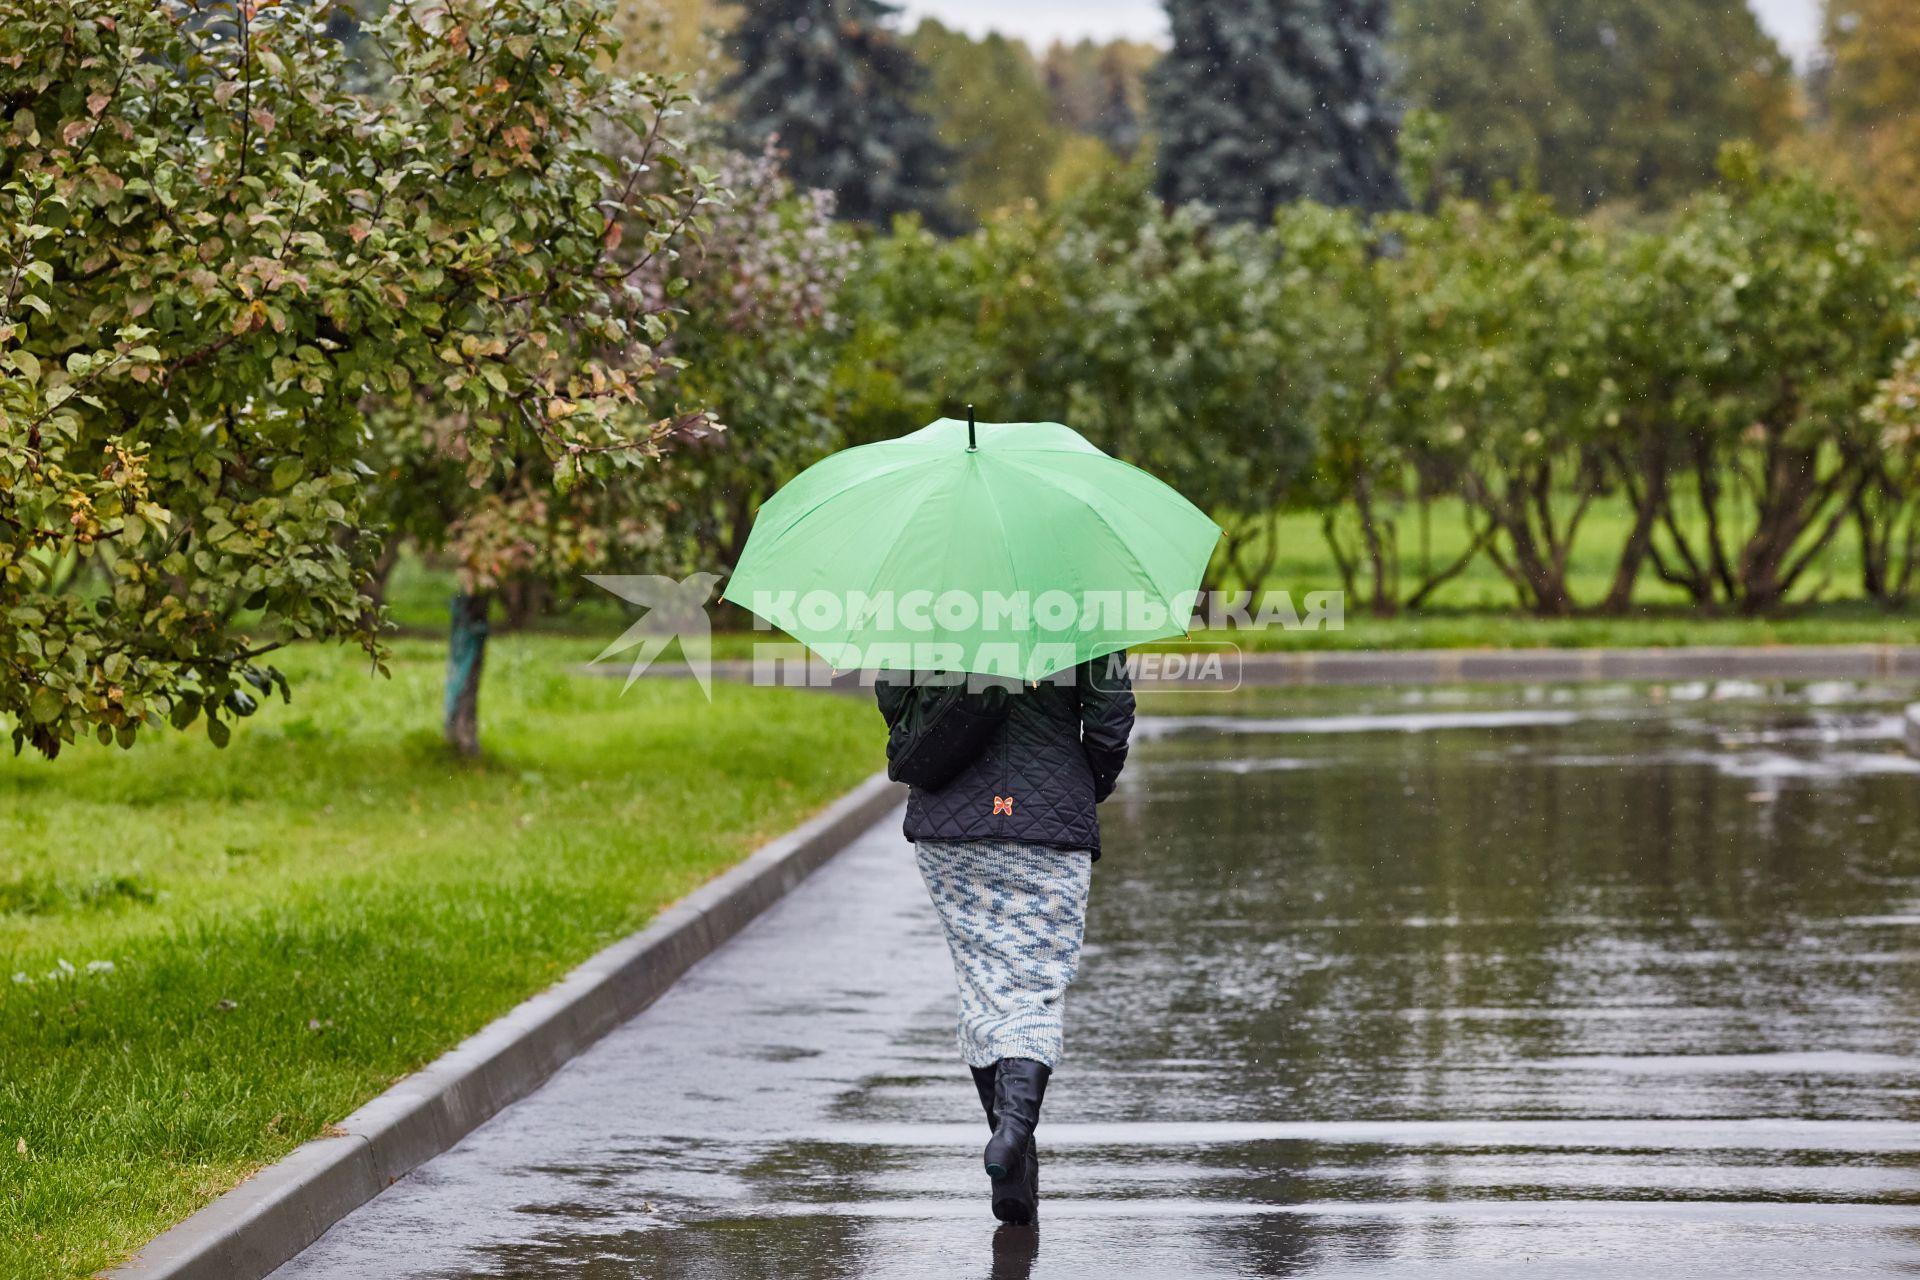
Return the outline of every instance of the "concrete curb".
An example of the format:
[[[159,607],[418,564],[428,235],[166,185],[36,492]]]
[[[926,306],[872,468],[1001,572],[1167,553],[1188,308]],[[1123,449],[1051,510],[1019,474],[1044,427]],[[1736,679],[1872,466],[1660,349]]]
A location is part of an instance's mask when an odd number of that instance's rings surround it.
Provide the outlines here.
[[[315,1241],[334,1223],[540,1085],[558,1068],[656,999],[692,965],[712,952],[904,800],[905,790],[880,773],[656,917],[646,928],[598,953],[554,986],[525,1002],[346,1118],[333,1134],[307,1143],[156,1239],[109,1277],[127,1280],[260,1280]]]
[[[1248,686],[1553,682],[1704,680],[1860,680],[1920,677],[1920,647],[1884,645],[1589,649],[1433,650],[1247,654],[1242,665],[1243,681]]]
[[[1920,645],[1784,646],[1589,649],[1421,650],[1263,652],[1223,653],[1225,685],[1250,688],[1363,685],[1700,680],[1825,680],[1920,679]],[[815,658],[764,671],[797,686],[854,694],[864,691],[861,671],[837,672]],[[1220,675],[1194,675],[1174,663],[1143,669],[1135,684],[1140,692],[1220,688]],[[714,660],[712,673],[723,680],[750,681],[757,675],[751,660]],[[575,667],[580,675],[627,678],[626,667]],[[666,678],[689,676],[685,666],[661,663],[646,674]]]

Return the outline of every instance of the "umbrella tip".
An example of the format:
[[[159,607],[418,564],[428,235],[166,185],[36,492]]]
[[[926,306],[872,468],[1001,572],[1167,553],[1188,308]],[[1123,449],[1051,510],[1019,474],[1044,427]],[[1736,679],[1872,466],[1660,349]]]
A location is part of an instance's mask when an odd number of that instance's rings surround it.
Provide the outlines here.
[[[968,429],[969,437],[968,452],[977,451],[977,444],[975,434],[975,414],[974,405],[970,404],[967,406],[968,418]]]

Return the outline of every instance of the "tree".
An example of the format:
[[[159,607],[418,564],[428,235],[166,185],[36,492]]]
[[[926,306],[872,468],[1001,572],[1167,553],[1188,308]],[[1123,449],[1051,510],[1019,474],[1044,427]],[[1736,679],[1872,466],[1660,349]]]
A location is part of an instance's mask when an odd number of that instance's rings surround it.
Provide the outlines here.
[[[1088,123],[1088,132],[1103,141],[1123,160],[1132,160],[1143,140],[1143,129],[1140,112],[1134,103],[1139,86],[1138,77],[1131,72],[1119,47],[1109,46],[1102,56],[1099,71],[1099,94],[1094,112]]]
[[[1727,143],[1744,138],[1771,146],[1792,126],[1793,82],[1791,65],[1746,4],[1712,0],[1536,0],[1553,48],[1555,101],[1542,142],[1541,187],[1567,209],[1586,209],[1617,199],[1658,207],[1713,183],[1720,151]]]
[[[799,186],[833,191],[840,216],[881,226],[900,213],[919,212],[939,224],[946,221],[945,169],[949,159],[918,99],[926,83],[924,70],[889,24],[898,10],[881,0],[770,0],[750,6],[729,40],[729,52],[740,68],[727,86],[742,147],[757,153],[771,135],[786,153],[789,174]]]
[[[1491,205],[1453,197],[1432,209],[1372,218],[1307,204],[1283,211],[1273,230],[1290,261],[1313,282],[1294,308],[1313,317],[1307,326],[1326,388],[1309,406],[1319,446],[1313,487],[1326,541],[1351,596],[1380,616],[1417,607],[1483,555],[1507,578],[1522,606],[1540,614],[1566,614],[1577,606],[1567,583],[1571,549],[1603,485],[1602,440],[1610,408],[1598,297],[1608,266],[1599,237],[1556,215],[1538,196],[1513,196]],[[1469,532],[1463,552],[1436,564],[1423,546],[1416,564],[1403,554],[1402,527],[1408,512],[1446,494],[1465,503]]]
[[[1142,143],[1147,71],[1159,60],[1159,51],[1152,46],[1123,40],[1100,43],[1084,39],[1072,45],[1057,41],[1048,48],[1041,69],[1057,122],[1066,129],[1101,140],[1119,159],[1130,160]]]
[[[661,572],[680,575],[699,570],[732,570],[744,548],[754,512],[778,487],[842,443],[831,379],[845,328],[836,308],[856,252],[852,232],[834,224],[832,194],[822,191],[796,193],[782,172],[778,152],[770,148],[758,156],[728,155],[714,165],[730,199],[712,214],[709,227],[685,264],[687,319],[676,328],[668,350],[679,363],[673,385],[688,402],[709,406],[729,423],[728,430],[664,458],[657,479],[664,492],[650,505],[659,539],[649,554]]]
[[[1915,88],[1920,82],[1920,14],[1900,0],[1827,0],[1824,27],[1825,62],[1820,78],[1821,107],[1837,126],[1848,129],[1869,128],[1913,113]]]
[[[481,752],[478,706],[494,605],[502,605],[509,627],[523,627],[566,595],[581,590],[585,574],[618,568],[655,549],[660,539],[662,469],[670,449],[702,445],[723,431],[711,410],[680,397],[675,377],[684,362],[671,353],[672,322],[685,315],[683,259],[728,196],[715,174],[692,162],[665,122],[684,114],[685,98],[676,92],[663,98],[646,128],[599,129],[595,140],[608,175],[623,175],[604,195],[600,281],[627,294],[625,325],[647,378],[647,412],[665,414],[646,426],[647,452],[617,459],[585,485],[575,457],[554,455],[529,437],[486,440],[466,412],[441,413],[397,397],[375,409],[383,482],[371,487],[382,527],[411,534],[420,547],[448,555],[456,571],[457,592],[451,602],[444,736],[456,753],[471,756]],[[592,312],[553,321],[593,353]],[[605,373],[589,369],[581,398],[607,381]],[[576,411],[564,399],[546,407],[564,418]]]
[[[961,212],[976,222],[999,210],[1046,197],[1048,176],[1061,143],[1061,133],[1050,119],[1051,105],[1027,46],[995,33],[977,41],[929,18],[922,21],[909,40],[909,46],[929,72],[920,103],[935,122],[938,138],[952,153],[952,200]]]
[[[1449,145],[1444,161],[1447,175],[1464,194],[1485,199],[1502,183],[1523,188],[1537,187],[1542,170],[1543,130],[1556,105],[1553,46],[1535,0],[1401,0],[1394,27],[1394,50],[1400,69],[1398,87],[1410,104],[1437,112],[1447,120]]]
[[[1668,490],[1659,536],[1647,554],[1656,572],[1704,605],[1725,604],[1751,614],[1774,610],[1802,584],[1876,481],[1889,442],[1865,410],[1913,333],[1915,317],[1900,258],[1861,228],[1857,208],[1805,176],[1768,169],[1751,148],[1736,146],[1725,156],[1726,188],[1698,202],[1670,232],[1644,238],[1630,270],[1642,283],[1638,312],[1625,315],[1624,331],[1648,336],[1620,372],[1636,376],[1625,397],[1656,415],[1670,441],[1627,478],[1642,489]],[[1672,493],[1684,484],[1700,517],[1690,524]]]
[[[1160,51],[1149,45],[1126,41],[1099,43],[1084,39],[1073,45],[1056,42],[1046,52],[1041,71],[1055,122],[1062,134],[1045,185],[1047,200],[1058,201],[1100,184],[1114,182],[1145,146],[1146,73],[1158,60]]]
[[[675,291],[680,321],[662,348],[661,393],[727,418],[727,430],[687,429],[651,468],[558,493],[529,458],[477,488],[468,482],[466,460],[447,422],[409,417],[382,435],[401,446],[376,488],[388,521],[424,550],[450,561],[458,577],[450,654],[448,739],[462,750],[477,748],[477,727],[465,708],[476,700],[492,614],[515,630],[595,589],[586,575],[655,572],[676,575],[731,567],[743,546],[755,507],[780,484],[836,445],[830,373],[837,354],[833,307],[852,254],[852,234],[832,222],[829,193],[794,194],[771,150],[753,158],[727,152],[708,156],[719,198],[704,212],[702,236],[656,277],[648,288]]]
[[[1794,147],[1794,154],[1844,185],[1861,200],[1873,225],[1910,246],[1920,239],[1920,89],[1920,8],[1900,0],[1830,0],[1826,7],[1824,60],[1813,78],[1817,126]]]
[[[841,375],[853,439],[898,435],[903,422],[920,422],[974,402],[988,420],[1064,420],[1108,450],[1172,479],[1190,499],[1229,525],[1226,561],[1271,550],[1270,520],[1307,469],[1313,449],[1302,403],[1316,375],[1313,353],[1273,316],[1308,317],[1282,304],[1279,262],[1252,227],[1219,228],[1195,208],[1163,209],[1142,167],[1058,205],[996,219],[969,236],[948,241],[911,225],[877,249],[850,283],[847,312],[855,321]]]
[[[1410,498],[1447,491],[1469,506],[1468,557],[1483,556],[1511,583],[1521,606],[1542,615],[1628,610],[1643,569],[1684,590],[1701,606],[1765,614],[1802,595],[1848,521],[1860,532],[1867,592],[1891,602],[1911,588],[1920,536],[1911,364],[1888,376],[1916,321],[1899,258],[1861,228],[1849,204],[1805,177],[1763,168],[1751,147],[1727,153],[1723,186],[1659,229],[1614,236],[1555,213],[1540,196],[1514,195],[1490,204],[1452,198],[1426,210],[1371,220],[1310,205],[1284,211],[1275,229],[1289,257],[1321,283],[1297,308],[1311,316],[1307,343],[1334,393],[1310,405],[1319,445],[1315,499],[1350,592],[1379,612],[1417,605],[1464,560],[1403,575],[1397,521]],[[1621,493],[1634,513],[1603,597],[1576,599],[1569,576],[1570,555],[1597,500]]]
[[[1421,461],[1447,479],[1485,526],[1474,541],[1512,586],[1521,605],[1540,616],[1567,615],[1578,607],[1568,580],[1572,549],[1606,482],[1603,442],[1612,418],[1611,363],[1603,341],[1604,292],[1611,264],[1597,235],[1558,215],[1538,196],[1519,196],[1491,205],[1449,200],[1435,215],[1395,218],[1387,229],[1402,245],[1393,266],[1398,327],[1393,375],[1387,385],[1400,438],[1417,441]]]
[[[1433,358],[1410,348],[1432,347],[1431,336],[1420,323],[1399,228],[1353,211],[1303,202],[1280,211],[1272,235],[1297,281],[1284,297],[1285,312],[1273,318],[1305,331],[1294,343],[1321,377],[1304,409],[1316,446],[1306,499],[1320,514],[1322,535],[1352,601],[1380,617],[1418,608],[1480,556],[1493,531],[1484,521],[1462,556],[1435,566],[1423,553],[1410,574],[1402,556],[1401,523],[1413,503],[1424,513],[1431,498],[1457,488],[1456,478],[1427,443],[1435,428],[1416,411],[1408,412],[1399,390],[1407,361]]]
[[[1862,550],[1862,585],[1867,597],[1890,607],[1907,602],[1920,578],[1920,341],[1908,345],[1889,378],[1880,387],[1866,414],[1866,429],[1878,435],[1866,457],[1867,479],[1855,498],[1852,513]]]
[[[1159,137],[1159,192],[1170,203],[1200,202],[1230,220],[1264,223],[1280,204],[1302,198],[1378,211],[1399,202],[1393,147],[1398,111],[1387,99],[1387,0],[1169,0],[1173,45],[1151,78],[1153,121]]]
[[[604,10],[587,0],[453,0],[424,15],[398,5],[365,31],[387,61],[382,98],[358,96],[326,2],[266,7],[249,0],[80,0],[55,7],[0,0],[0,195],[0,366],[0,708],[14,720],[14,741],[52,755],[84,729],[127,746],[146,725],[204,720],[216,745],[263,691],[288,685],[258,659],[292,639],[346,639],[379,656],[378,619],[363,592],[378,544],[366,509],[375,403],[398,405],[441,422],[477,483],[531,461],[558,487],[640,465],[698,417],[652,412],[670,317],[662,297],[634,283],[641,267],[667,259],[696,210],[700,180],[655,141],[649,187],[596,143],[623,134],[658,140],[680,101],[660,83],[605,73]]]
[[[614,23],[621,40],[619,65],[625,70],[688,75],[702,92],[719,76],[724,61],[721,34],[737,15],[733,7],[708,0],[621,0],[614,12]]]
[[[1660,208],[1712,183],[1720,146],[1741,137],[1772,145],[1794,127],[1792,67],[1746,6],[1711,0],[1400,0],[1392,49],[1401,67],[1399,86],[1412,106],[1438,111],[1450,123],[1446,171],[1469,196],[1488,197],[1499,183],[1549,192],[1565,210],[1585,210],[1613,200]]]

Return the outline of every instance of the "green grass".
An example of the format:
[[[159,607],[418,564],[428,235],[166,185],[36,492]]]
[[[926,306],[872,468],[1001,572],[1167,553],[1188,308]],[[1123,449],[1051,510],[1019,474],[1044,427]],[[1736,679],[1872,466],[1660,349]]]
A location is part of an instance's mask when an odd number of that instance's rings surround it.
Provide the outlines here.
[[[881,761],[876,717],[859,701],[716,684],[711,706],[690,681],[645,681],[623,697],[618,682],[573,678],[564,669],[598,650],[594,641],[514,636],[492,647],[481,709],[490,757],[478,766],[453,761],[436,741],[441,649],[415,640],[398,645],[391,682],[371,677],[351,653],[307,647],[285,655],[296,702],[262,710],[221,754],[200,733],[156,735],[129,753],[81,745],[53,764],[23,757],[0,765],[0,1276],[20,1279],[90,1275],[332,1123],[865,776]]]
[[[1380,619],[1349,600],[1343,631],[1288,631],[1278,628],[1200,638],[1229,639],[1255,650],[1379,650],[1386,649],[1655,647],[1913,643],[1917,613],[1911,608],[1890,612],[1864,599],[1859,586],[1859,539],[1849,524],[1799,585],[1793,600],[1774,617],[1759,618],[1718,615],[1695,608],[1682,590],[1661,580],[1648,564],[1636,583],[1633,611],[1618,617],[1534,618],[1517,609],[1512,585],[1484,555],[1439,590],[1423,610]],[[1582,523],[1569,558],[1569,586],[1578,604],[1590,607],[1605,598],[1633,519],[1624,498],[1597,501]],[[1308,592],[1340,590],[1341,579],[1313,513],[1290,513],[1282,518],[1281,553],[1262,586],[1289,592],[1297,606]],[[1422,561],[1447,566],[1470,544],[1464,506],[1457,498],[1433,502],[1423,531],[1418,511],[1407,512],[1399,523],[1399,550],[1406,582],[1415,582]],[[1698,529],[1703,519],[1680,498],[1682,527]]]
[[[1604,599],[1611,587],[1618,557],[1632,527],[1633,513],[1625,498],[1617,495],[1595,501],[1581,523],[1568,562],[1568,584],[1577,603],[1590,607]],[[1407,590],[1419,581],[1421,565],[1448,566],[1468,547],[1470,539],[1464,502],[1457,498],[1440,498],[1431,503],[1424,526],[1418,508],[1404,508],[1398,521],[1398,549]],[[1281,552],[1265,585],[1295,592],[1340,588],[1338,568],[1324,542],[1318,513],[1292,511],[1282,517]],[[1796,590],[1796,601],[1860,601],[1860,542],[1850,523],[1844,526]],[[1492,561],[1483,554],[1433,595],[1432,608],[1445,612],[1512,612],[1516,606],[1514,589]],[[1686,592],[1660,579],[1648,562],[1636,581],[1635,602],[1651,608],[1690,606]],[[1684,492],[1675,498],[1679,520],[1698,546],[1705,519]],[[1739,531],[1728,534],[1732,554],[1737,555]],[[1563,514],[1570,504],[1564,497],[1556,501]]]
[[[1250,650],[1368,650],[1429,648],[1652,647],[1915,643],[1920,612],[1910,606],[1890,613],[1860,596],[1858,538],[1850,525],[1842,531],[1787,607],[1768,619],[1720,616],[1693,608],[1684,593],[1645,568],[1637,584],[1633,612],[1621,617],[1534,618],[1516,609],[1512,587],[1489,560],[1481,556],[1419,612],[1378,619],[1350,601],[1342,630],[1289,631],[1278,628],[1200,635],[1199,639],[1230,640]],[[1583,523],[1568,563],[1575,600],[1589,606],[1605,597],[1632,515],[1622,498],[1597,502]],[[1313,513],[1290,513],[1282,518],[1282,552],[1262,586],[1269,591],[1286,590],[1298,607],[1308,592],[1340,590],[1340,576]],[[411,629],[438,634],[444,630],[452,577],[407,558],[396,572],[388,598],[396,619]],[[578,637],[583,646],[612,641],[628,623],[622,606],[611,598],[589,595],[559,616],[540,622],[540,630]],[[1469,544],[1464,509],[1458,499],[1442,499],[1431,506],[1423,553],[1436,564],[1448,564]],[[1400,523],[1401,556],[1409,579],[1422,561],[1423,541],[1418,512],[1408,512]],[[740,631],[715,635],[716,657],[750,657],[754,643],[782,639],[779,635]],[[1701,518],[1680,498],[1683,524],[1697,527]]]
[[[1522,618],[1530,626],[1536,621],[1518,609],[1513,585],[1483,553],[1437,591],[1421,613],[1443,620],[1436,628],[1413,627],[1408,633],[1410,645],[1614,643],[1610,640],[1487,638]],[[1886,616],[1864,599],[1860,583],[1860,548],[1856,529],[1848,522],[1796,588],[1784,618],[1832,616],[1839,622],[1835,643],[1849,642],[1858,629]],[[1588,609],[1610,592],[1619,554],[1632,528],[1633,512],[1623,496],[1597,499],[1581,522],[1568,563],[1568,585],[1578,605]],[[1404,508],[1396,525],[1403,580],[1408,593],[1420,579],[1422,565],[1449,566],[1470,544],[1465,503],[1445,496],[1431,503],[1423,522],[1418,508]],[[1290,592],[1297,601],[1307,592],[1342,589],[1342,580],[1314,511],[1290,511],[1280,517],[1281,549],[1262,587]],[[452,574],[407,555],[393,574],[387,598],[394,618],[403,628],[440,633],[447,624],[447,603],[454,590]],[[1681,588],[1661,580],[1648,562],[1637,579],[1633,599],[1640,616],[1652,620],[1651,635],[1673,635],[1692,618],[1709,622]],[[539,623],[541,630],[611,639],[626,625],[624,607],[610,596],[590,589],[567,609]],[[1749,626],[1739,622],[1715,641],[1649,640],[1644,643],[1740,643],[1750,633],[1754,643],[1801,642],[1772,640],[1766,619]],[[1679,521],[1699,549],[1704,517],[1685,491],[1675,497]],[[753,638],[748,635],[731,651],[728,637],[719,637],[721,655],[736,657]],[[1742,529],[1727,533],[1731,554],[1737,556]],[[1475,628],[1461,619],[1488,619],[1486,628]],[[1361,639],[1359,647],[1389,647]],[[1354,647],[1347,641],[1333,640],[1332,647]],[[1581,633],[1557,628],[1562,638]],[[1557,500],[1564,516],[1568,502]]]
[[[1772,618],[1712,616],[1670,607],[1642,606],[1629,616],[1544,619],[1504,612],[1439,610],[1382,619],[1349,610],[1342,631],[1234,630],[1197,632],[1195,641],[1229,641],[1248,651],[1349,651],[1433,649],[1605,648],[1809,645],[1910,644],[1920,642],[1920,616],[1911,608],[1893,613],[1860,601],[1798,606]],[[1191,647],[1188,642],[1176,640],[1152,647],[1171,649]]]

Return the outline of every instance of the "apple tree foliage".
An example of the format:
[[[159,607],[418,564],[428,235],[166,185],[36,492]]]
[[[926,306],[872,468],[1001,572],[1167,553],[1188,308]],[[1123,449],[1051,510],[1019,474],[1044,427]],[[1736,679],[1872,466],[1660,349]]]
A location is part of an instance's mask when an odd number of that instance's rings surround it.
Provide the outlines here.
[[[355,66],[332,33],[336,3],[263,0],[0,0],[0,712],[12,721],[14,744],[51,755],[83,733],[129,746],[144,727],[201,723],[218,744],[265,693],[289,691],[265,656],[292,639],[339,639],[380,657],[379,616],[364,594],[379,539],[368,534],[369,461],[398,412],[448,433],[472,483],[532,467],[558,489],[639,469],[704,416],[659,408],[676,287],[666,265],[697,222],[708,181],[669,144],[682,99],[668,81],[614,73],[607,15],[593,0],[458,0],[392,8],[359,30]]]

